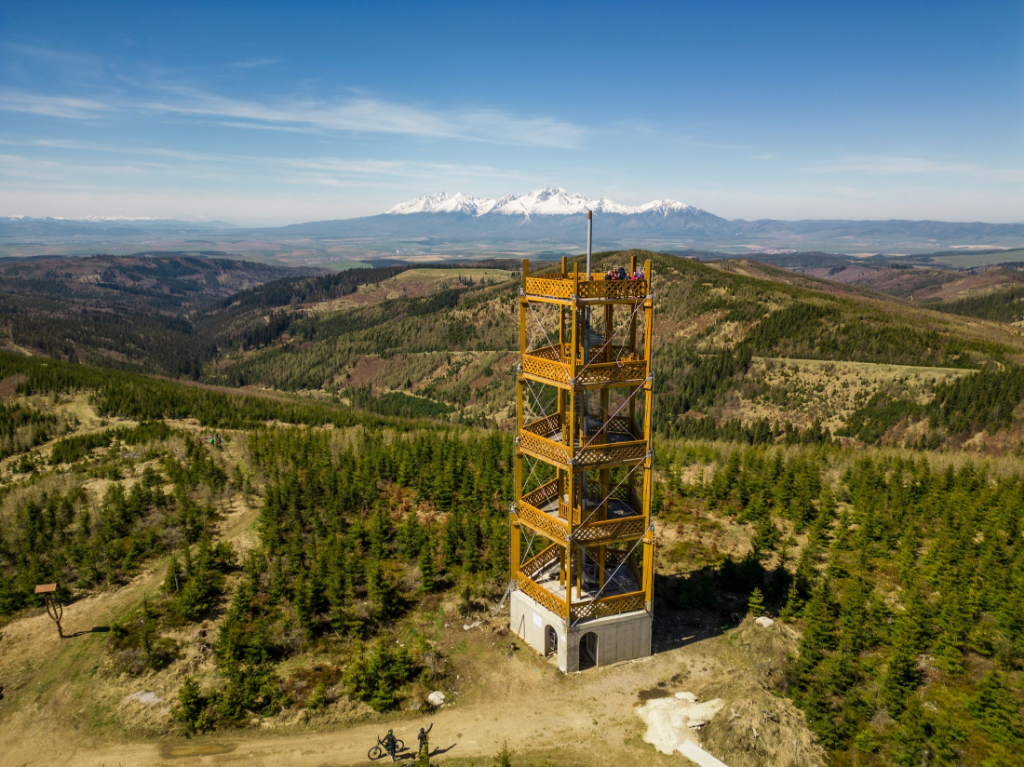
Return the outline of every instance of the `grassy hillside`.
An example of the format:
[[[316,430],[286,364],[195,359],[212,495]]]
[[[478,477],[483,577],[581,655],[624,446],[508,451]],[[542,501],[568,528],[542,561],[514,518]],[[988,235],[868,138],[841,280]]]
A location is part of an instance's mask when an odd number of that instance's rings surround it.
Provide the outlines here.
[[[232,388],[288,391],[386,415],[508,425],[512,416],[518,276],[516,261],[423,268],[403,266],[349,270],[329,275],[284,277],[266,266],[191,258],[37,259],[5,265],[8,288],[0,303],[6,310],[6,348],[120,368],[189,377]],[[1013,323],[1022,307],[1017,271],[999,268],[970,273],[926,267],[870,269],[841,264],[827,270],[845,283],[745,260],[702,263],[684,257],[636,252],[655,261],[657,428],[667,435],[717,437],[753,442],[844,439],[870,443],[1019,449],[1022,435],[1013,412],[1021,400],[1012,389],[997,383],[996,404],[978,406],[970,420],[942,418],[936,395],[960,397],[971,392],[970,371],[996,368],[1012,383],[1014,365],[1024,357],[1024,339]],[[596,269],[625,263],[630,252],[597,254]],[[986,429],[999,436],[976,439]]]

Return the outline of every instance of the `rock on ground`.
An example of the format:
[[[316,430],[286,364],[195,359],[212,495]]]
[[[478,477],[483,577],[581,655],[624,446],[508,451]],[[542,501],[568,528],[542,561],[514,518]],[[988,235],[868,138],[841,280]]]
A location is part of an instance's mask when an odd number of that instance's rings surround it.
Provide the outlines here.
[[[674,697],[651,699],[636,708],[637,715],[647,724],[647,730],[643,738],[645,742],[649,743],[662,753],[670,755],[687,740],[698,740],[693,731],[707,723],[725,705],[722,700],[716,699],[700,703],[696,702],[696,696],[691,693],[677,693]]]
[[[126,696],[126,700],[133,700],[146,705],[153,705],[162,702],[162,698],[158,696],[155,692],[147,691],[140,691]]]

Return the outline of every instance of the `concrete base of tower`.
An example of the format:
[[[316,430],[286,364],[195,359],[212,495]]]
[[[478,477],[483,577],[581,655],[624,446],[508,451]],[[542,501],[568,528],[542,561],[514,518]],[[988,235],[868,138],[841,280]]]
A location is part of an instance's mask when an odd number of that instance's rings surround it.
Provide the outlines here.
[[[556,656],[559,669],[566,673],[598,666],[604,666],[651,655],[652,614],[644,610],[582,621],[567,630],[564,619],[520,591],[514,591],[510,599],[510,630],[537,652],[545,656]]]

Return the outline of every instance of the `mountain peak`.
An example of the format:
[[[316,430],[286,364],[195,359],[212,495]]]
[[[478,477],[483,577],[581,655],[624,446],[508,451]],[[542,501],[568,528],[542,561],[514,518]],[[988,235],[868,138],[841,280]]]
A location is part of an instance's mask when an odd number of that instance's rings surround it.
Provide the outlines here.
[[[623,205],[612,201],[606,197],[593,199],[577,193],[569,193],[563,188],[544,187],[522,194],[508,194],[498,199],[469,197],[460,193],[452,195],[444,191],[419,197],[386,210],[384,215],[397,215],[421,213],[455,213],[479,216],[488,214],[529,217],[534,216],[561,216],[581,214],[589,210],[600,213],[626,215],[649,214],[664,217],[675,214],[704,215],[704,211],[674,200],[657,200],[638,206]]]

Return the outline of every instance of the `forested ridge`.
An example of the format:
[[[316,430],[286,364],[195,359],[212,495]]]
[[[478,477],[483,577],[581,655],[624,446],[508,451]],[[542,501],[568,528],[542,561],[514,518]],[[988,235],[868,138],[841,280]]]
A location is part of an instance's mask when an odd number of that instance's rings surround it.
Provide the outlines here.
[[[12,266],[15,292],[5,296],[12,319],[7,332],[12,344],[58,358],[144,372],[158,371],[220,385],[318,393],[372,413],[508,425],[512,400],[517,286],[515,280],[463,279],[462,272],[483,265],[459,264],[428,269],[452,276],[418,283],[409,265],[355,269],[335,274],[287,277],[233,291],[220,284],[235,268],[215,259],[135,259],[99,263],[92,282],[71,283],[60,271],[78,263],[38,266],[22,275]],[[734,439],[753,442],[836,439],[927,448],[958,446],[981,432],[1006,429],[1021,399],[1012,383],[1024,353],[1022,338],[1002,322],[964,323],[955,316],[956,302],[925,303],[948,313],[942,314],[869,290],[840,285],[751,262],[729,261],[706,264],[670,255],[628,251],[595,254],[595,269],[616,266],[632,255],[654,262],[656,318],[654,369],[659,401],[657,428],[666,435]],[[914,390],[861,377],[855,399],[834,419],[787,400],[787,390],[758,374],[758,361],[791,359],[985,372],[1006,381],[972,384],[943,373]],[[972,407],[969,417],[943,415],[939,398],[974,398],[974,387],[1001,388],[994,406]],[[244,264],[236,270],[247,279],[264,280],[274,274]],[[920,281],[938,270],[888,269]],[[996,292],[965,300],[995,305],[1003,294]],[[393,288],[404,283],[422,286],[410,294]],[[511,269],[516,262],[495,262],[488,266]],[[151,303],[156,312],[142,312],[139,307]],[[1011,319],[994,310],[993,319]]]

